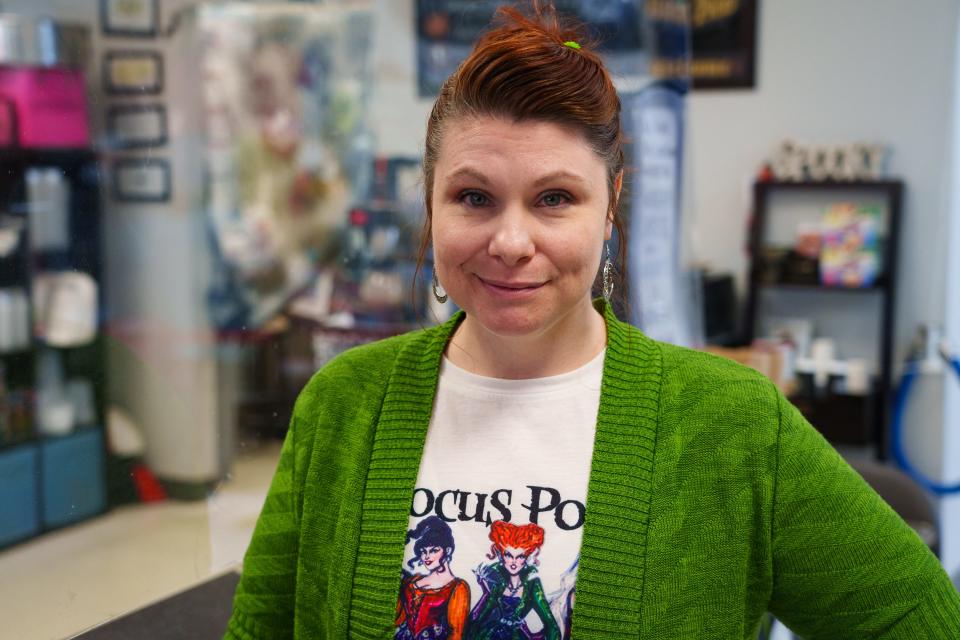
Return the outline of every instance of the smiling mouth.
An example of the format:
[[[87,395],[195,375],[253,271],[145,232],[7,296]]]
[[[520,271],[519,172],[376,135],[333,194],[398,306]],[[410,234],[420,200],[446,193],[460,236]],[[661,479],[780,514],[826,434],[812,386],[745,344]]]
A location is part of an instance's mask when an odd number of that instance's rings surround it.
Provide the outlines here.
[[[534,282],[502,282],[494,280],[489,280],[479,276],[476,277],[484,284],[492,288],[508,292],[515,291],[517,292],[534,290],[540,288],[545,283],[541,282],[532,283]]]

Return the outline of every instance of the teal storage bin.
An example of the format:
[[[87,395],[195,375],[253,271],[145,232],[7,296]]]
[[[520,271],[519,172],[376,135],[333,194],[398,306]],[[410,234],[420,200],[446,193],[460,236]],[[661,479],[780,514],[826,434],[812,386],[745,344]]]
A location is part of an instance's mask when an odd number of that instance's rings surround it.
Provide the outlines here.
[[[41,489],[41,509],[43,526],[50,528],[72,523],[102,512],[106,505],[104,450],[102,429],[89,428],[67,436],[42,441],[40,447]]]
[[[38,450],[35,444],[27,444],[0,451],[0,547],[36,535],[40,527]]]

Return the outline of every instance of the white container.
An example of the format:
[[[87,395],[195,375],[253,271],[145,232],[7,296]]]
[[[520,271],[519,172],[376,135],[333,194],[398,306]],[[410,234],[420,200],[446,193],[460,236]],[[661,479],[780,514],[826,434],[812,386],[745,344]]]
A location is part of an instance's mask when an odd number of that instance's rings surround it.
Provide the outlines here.
[[[60,170],[53,168],[35,168],[28,169],[26,176],[29,215],[30,245],[34,250],[50,250],[65,249],[69,243],[69,213],[70,199],[69,184]]]
[[[70,347],[84,345],[94,340],[97,334],[98,314],[98,290],[96,282],[89,275],[79,272],[64,272],[55,276],[50,286],[44,316],[44,336],[47,343],[59,347]]]
[[[25,291],[19,288],[0,289],[0,352],[11,352],[23,350],[29,347],[31,340],[29,314],[29,304]]]

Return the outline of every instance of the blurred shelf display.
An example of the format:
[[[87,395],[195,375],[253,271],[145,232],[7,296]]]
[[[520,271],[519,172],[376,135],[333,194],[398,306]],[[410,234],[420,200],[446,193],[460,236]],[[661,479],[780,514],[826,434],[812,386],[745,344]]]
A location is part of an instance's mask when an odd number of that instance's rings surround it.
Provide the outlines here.
[[[0,149],[0,547],[100,514],[107,508],[104,425],[105,367],[104,340],[99,321],[103,316],[99,161],[94,152],[84,149],[9,148]]]
[[[829,182],[758,181],[754,186],[753,224],[750,234],[750,264],[746,313],[744,319],[744,342],[774,345],[784,351],[788,377],[792,379],[790,398],[827,439],[836,444],[870,446],[877,458],[886,458],[888,445],[887,433],[892,390],[892,356],[897,267],[897,252],[904,185],[900,180]]]

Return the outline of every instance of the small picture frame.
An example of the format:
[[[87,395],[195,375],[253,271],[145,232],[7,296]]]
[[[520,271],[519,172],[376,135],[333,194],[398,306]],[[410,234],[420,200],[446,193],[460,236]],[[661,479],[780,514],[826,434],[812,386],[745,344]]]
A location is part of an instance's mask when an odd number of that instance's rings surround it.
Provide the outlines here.
[[[169,202],[171,198],[171,171],[169,162],[165,159],[155,158],[126,158],[113,161],[111,168],[112,194],[114,200],[118,202],[135,203],[162,203]]]
[[[157,36],[159,31],[159,0],[100,0],[102,30],[105,35],[110,36],[151,38]]]
[[[155,95],[163,92],[164,78],[163,57],[156,51],[111,51],[105,55],[103,63],[103,84],[105,93],[109,95]]]
[[[162,146],[168,143],[167,119],[166,108],[162,105],[141,105],[121,105],[110,107],[107,113],[106,129],[109,147],[113,149],[135,149]]]

